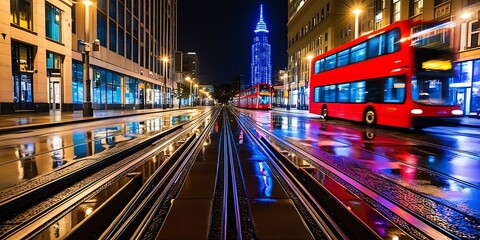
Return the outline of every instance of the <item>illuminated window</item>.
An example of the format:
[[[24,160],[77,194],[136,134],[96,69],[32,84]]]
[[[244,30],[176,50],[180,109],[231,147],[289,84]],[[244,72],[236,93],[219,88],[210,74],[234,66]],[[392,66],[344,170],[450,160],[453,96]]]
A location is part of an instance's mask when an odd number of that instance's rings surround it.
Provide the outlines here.
[[[324,102],[335,102],[336,100],[336,85],[331,85],[329,86],[324,86],[323,89],[322,97],[324,97]]]
[[[339,84],[338,87],[338,102],[348,102],[349,100],[349,92],[350,84],[348,83],[344,84]]]
[[[393,0],[392,15],[392,23],[400,20],[400,11],[401,7],[400,4],[400,0]]]
[[[12,23],[18,26],[26,29],[33,30],[32,17],[32,10],[31,1],[29,0],[16,0],[14,1],[10,1],[11,11],[11,13],[10,18]]]
[[[355,103],[363,103],[365,100],[365,81],[360,81],[362,82],[355,82],[350,84],[350,102]]]
[[[389,77],[385,79],[384,86],[384,102],[387,103],[403,103],[405,100],[405,79],[402,77]]]
[[[361,43],[351,48],[351,58],[350,56],[351,63],[354,63],[362,61],[366,59],[366,49],[367,45],[366,42]]]
[[[413,5],[412,3],[413,8],[413,12],[412,10],[413,16],[418,15],[423,13],[423,0],[413,0]]]
[[[45,4],[45,11],[46,37],[55,41],[60,42],[61,40],[61,22],[60,20],[61,16],[60,12],[61,13],[59,9],[49,4]]]

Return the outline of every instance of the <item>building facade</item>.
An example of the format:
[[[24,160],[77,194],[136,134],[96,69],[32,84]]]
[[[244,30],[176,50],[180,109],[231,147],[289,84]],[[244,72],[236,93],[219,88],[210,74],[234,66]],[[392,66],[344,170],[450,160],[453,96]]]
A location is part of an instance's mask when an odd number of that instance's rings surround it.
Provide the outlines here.
[[[272,73],[271,60],[271,47],[268,41],[268,30],[266,24],[263,19],[263,7],[261,4],[260,9],[260,15],[259,20],[254,31],[254,38],[252,46],[252,52],[251,75],[251,85],[262,83],[266,83],[271,84]]]
[[[344,0],[338,1],[288,0],[288,32],[287,36],[288,46],[288,79],[284,87],[284,91],[291,94],[285,94],[285,102],[294,107],[304,109],[308,108],[309,91],[308,86],[311,58],[354,39],[356,33],[360,35],[365,34],[397,21],[408,19],[440,23],[450,21],[454,22],[455,26],[446,42],[453,51],[455,56],[454,68],[456,75],[454,82],[456,89],[455,93],[461,107],[466,115],[478,115],[480,111],[480,60],[480,21],[480,0],[437,0],[433,1],[415,0],[369,0],[358,3]],[[356,16],[352,11],[356,9],[359,10]],[[417,29],[412,29],[413,33]]]
[[[176,77],[173,58],[177,47],[176,41],[177,29],[177,0],[130,0],[124,1],[98,0],[89,5],[87,1],[43,0],[36,1],[26,0],[0,2],[1,10],[4,14],[0,18],[0,56],[10,60],[0,62],[1,75],[0,80],[4,86],[0,91],[0,114],[22,111],[66,111],[81,110],[86,99],[90,97],[94,109],[132,109],[151,108],[174,105],[173,96]],[[91,80],[90,91],[86,90],[87,80]],[[97,50],[94,43],[96,39],[100,40]],[[85,58],[89,59],[88,70]]]

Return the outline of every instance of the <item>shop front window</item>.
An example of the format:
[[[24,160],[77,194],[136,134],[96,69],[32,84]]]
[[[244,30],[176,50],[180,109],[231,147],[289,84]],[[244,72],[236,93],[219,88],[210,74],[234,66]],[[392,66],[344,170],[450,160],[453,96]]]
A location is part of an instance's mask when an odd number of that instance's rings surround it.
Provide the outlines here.
[[[83,105],[82,105],[84,101],[84,95],[83,74],[83,63],[74,61],[72,65],[72,102],[74,106],[74,110],[81,110]]]

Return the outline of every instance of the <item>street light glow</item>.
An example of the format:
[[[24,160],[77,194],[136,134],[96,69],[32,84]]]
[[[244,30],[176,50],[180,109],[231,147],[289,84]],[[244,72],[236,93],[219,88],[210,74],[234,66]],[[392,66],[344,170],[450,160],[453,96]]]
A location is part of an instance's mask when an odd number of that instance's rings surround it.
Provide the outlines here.
[[[93,4],[94,3],[90,0],[83,0],[83,4],[87,6],[87,7]]]
[[[161,61],[166,62],[170,61],[168,60],[170,59],[166,56],[165,56],[161,58]]]
[[[359,9],[354,9],[352,12],[357,16],[363,11]]]
[[[468,12],[463,12],[465,13],[461,14],[460,18],[464,20],[466,20],[470,19],[470,18],[472,15],[472,13]]]

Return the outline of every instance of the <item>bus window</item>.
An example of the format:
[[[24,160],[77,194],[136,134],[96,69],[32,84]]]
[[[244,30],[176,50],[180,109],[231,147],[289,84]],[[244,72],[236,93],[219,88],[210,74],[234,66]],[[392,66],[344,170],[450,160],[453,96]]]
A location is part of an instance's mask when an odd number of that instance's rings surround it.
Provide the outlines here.
[[[370,80],[366,82],[366,87],[365,98],[366,102],[370,102],[379,103],[381,98],[381,93],[380,89],[382,89],[381,82],[381,81],[377,79],[375,80]]]
[[[321,100],[321,87],[315,87],[314,90],[314,102],[320,102]]]
[[[315,61],[314,68],[314,73],[316,74],[322,72],[324,69],[323,62],[324,64],[324,59],[320,59],[320,60]]]
[[[382,34],[368,40],[368,58],[371,58],[379,56],[385,54],[384,52],[385,50],[385,34]]]
[[[389,77],[385,79],[384,86],[384,102],[389,103],[403,103],[405,99],[405,78],[403,77]]]
[[[350,50],[351,49],[347,49],[343,51],[338,53],[338,62],[337,67],[339,67],[344,66],[349,64]]]
[[[259,99],[259,104],[269,104],[270,100],[270,97],[268,96],[260,96]]]
[[[350,59],[351,63],[354,63],[362,61],[366,59],[366,42],[361,43],[351,48],[351,55]]]
[[[336,100],[336,85],[332,85],[328,86],[324,86],[323,89],[323,94],[322,94],[324,98],[324,102],[335,102]]]
[[[348,102],[349,100],[349,83],[345,83],[347,84],[339,84],[338,87],[338,102]]]
[[[433,105],[454,105],[457,103],[453,99],[452,95],[451,86],[454,78],[436,78],[417,78],[416,80],[412,80],[412,99],[426,104]]]
[[[325,70],[329,70],[335,68],[336,68],[336,54],[334,54],[325,58]]]
[[[400,50],[400,31],[397,27],[397,29],[392,30],[387,33],[387,53],[390,53],[395,52]]]
[[[361,103],[365,102],[365,81],[361,81],[359,82],[355,82],[350,84],[350,102],[355,103]]]

